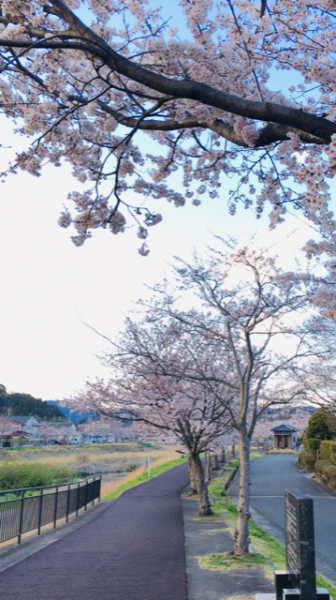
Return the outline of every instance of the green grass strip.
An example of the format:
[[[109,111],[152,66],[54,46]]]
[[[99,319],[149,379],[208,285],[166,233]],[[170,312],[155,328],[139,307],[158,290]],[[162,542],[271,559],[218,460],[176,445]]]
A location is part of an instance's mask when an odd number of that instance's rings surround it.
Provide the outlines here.
[[[249,525],[250,537],[252,545],[269,557],[277,569],[283,570],[286,569],[286,556],[285,547],[277,541],[260,527],[252,520],[250,520]],[[336,599],[336,587],[327,579],[320,574],[316,572],[316,584],[318,588],[326,588],[332,598]]]
[[[176,466],[179,466],[187,461],[187,457],[184,456],[174,460],[163,464],[156,467],[152,468],[150,472],[150,476],[148,477],[147,471],[141,475],[132,480],[128,481],[122,485],[113,492],[103,498],[109,499],[113,499],[123,491],[128,489],[138,484],[149,480]]]
[[[265,452],[261,451],[256,451],[258,452],[251,452],[250,455],[250,461],[252,461],[254,460],[262,457],[265,456]]]
[[[282,570],[286,569],[286,560],[285,547],[276,540],[260,527],[251,519],[249,521],[249,528],[251,544],[258,550],[268,557],[277,569]],[[222,513],[225,509],[228,518],[233,525],[237,525],[238,511],[236,505],[232,503],[223,488],[223,480],[221,483],[221,476],[208,486],[215,502],[211,505],[215,514]],[[336,587],[330,581],[320,574],[316,572],[316,584],[318,588],[326,588],[331,597],[336,600]],[[208,520],[205,516],[202,520]]]
[[[252,552],[247,555],[237,556],[227,553],[219,553],[202,556],[197,557],[200,568],[207,568],[213,570],[219,570],[226,571],[261,567],[259,566],[268,567],[267,559],[259,553]]]

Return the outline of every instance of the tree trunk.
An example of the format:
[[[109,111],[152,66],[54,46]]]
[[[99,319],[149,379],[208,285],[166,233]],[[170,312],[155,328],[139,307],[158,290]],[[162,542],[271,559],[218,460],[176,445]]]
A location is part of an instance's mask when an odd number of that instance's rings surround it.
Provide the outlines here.
[[[219,454],[218,461],[220,463],[225,463],[226,461],[226,452],[225,450],[221,450]]]
[[[250,440],[244,427],[244,430],[239,432],[240,460],[240,477],[239,492],[238,515],[238,519],[234,537],[235,541],[235,545],[234,550],[235,554],[247,554],[249,551],[249,532],[248,523],[250,516],[249,510],[250,492]]]
[[[218,458],[217,454],[212,454],[211,456],[210,454],[211,464],[211,470],[214,471],[219,470],[218,462]]]
[[[195,466],[191,456],[189,454],[188,459],[189,476],[190,480],[190,489],[189,496],[193,496],[198,494],[197,487],[195,470]]]
[[[199,505],[199,516],[209,516],[213,514],[213,513],[209,499],[206,481],[205,480],[204,471],[202,463],[198,454],[194,454],[190,456],[193,465],[193,469],[195,476],[196,483],[198,495]]]

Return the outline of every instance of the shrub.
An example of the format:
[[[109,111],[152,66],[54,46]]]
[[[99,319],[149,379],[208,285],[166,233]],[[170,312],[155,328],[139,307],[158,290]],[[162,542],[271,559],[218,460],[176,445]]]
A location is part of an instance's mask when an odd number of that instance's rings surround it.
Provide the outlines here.
[[[302,466],[307,470],[314,470],[314,465],[316,462],[316,457],[305,452],[300,452],[299,455],[299,461]]]
[[[310,455],[317,456],[317,450],[319,450],[321,441],[320,439],[316,439],[305,437],[303,439],[303,444],[305,452]]]
[[[82,478],[87,478],[88,476],[88,475],[87,471],[80,471],[77,473],[77,477]]]
[[[320,458],[330,462],[335,465],[336,463],[336,442],[332,441],[322,441],[320,447]]]
[[[58,465],[54,467],[52,466],[51,468],[53,472],[53,482],[61,484],[62,483],[66,483],[71,482],[74,478],[73,474],[69,468],[65,465]]]
[[[316,473],[320,476],[320,479],[332,489],[336,489],[336,466],[330,462],[322,459],[323,460],[316,461],[315,465],[315,469]]]
[[[125,472],[131,472],[136,469],[137,469],[139,465],[138,465],[134,463],[131,463],[127,464],[125,468]]]
[[[322,472],[324,468],[327,463],[329,464],[329,462],[322,459],[317,461],[316,461],[315,465],[315,469],[316,473],[322,474]]]
[[[308,426],[306,432],[306,437],[315,439],[326,440],[331,439],[332,435],[329,429],[328,423],[328,419],[330,415],[330,411],[322,408],[317,410],[313,413],[309,419]]]
[[[72,479],[71,473],[67,467],[63,466],[51,467],[43,463],[35,462],[27,462],[23,463],[5,459],[0,466],[0,491],[23,488],[36,487],[52,485],[54,483],[65,483]]]
[[[18,498],[17,494],[11,493],[6,494],[0,495],[0,502],[2,502],[8,500],[17,500]]]

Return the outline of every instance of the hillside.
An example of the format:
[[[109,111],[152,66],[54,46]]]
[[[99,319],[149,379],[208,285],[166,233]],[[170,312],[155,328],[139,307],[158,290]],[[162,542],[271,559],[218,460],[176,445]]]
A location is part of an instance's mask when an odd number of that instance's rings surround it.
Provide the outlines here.
[[[64,415],[57,406],[51,405],[39,399],[37,399],[28,394],[20,393],[7,393],[4,386],[0,385],[0,415],[11,416],[35,416],[44,419],[55,419],[59,418],[64,419]]]

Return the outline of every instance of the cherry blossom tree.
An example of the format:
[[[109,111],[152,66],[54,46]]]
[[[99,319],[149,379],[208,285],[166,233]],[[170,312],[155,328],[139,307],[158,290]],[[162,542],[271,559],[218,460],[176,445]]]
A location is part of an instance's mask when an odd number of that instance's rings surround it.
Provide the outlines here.
[[[259,441],[263,441],[270,437],[272,434],[272,428],[275,426],[273,421],[265,420],[261,420],[263,421],[258,421],[255,426],[253,435],[253,439]]]
[[[140,437],[152,433],[149,429],[143,426],[141,427],[136,423],[132,423],[128,426],[122,425],[119,419],[111,419],[107,418],[105,419],[95,420],[91,422],[78,425],[78,431],[83,434],[88,435],[92,435],[106,437],[113,437],[117,441],[119,440],[124,441],[131,438],[134,441]]]
[[[14,435],[20,437],[26,435],[26,437],[31,435],[29,433],[22,431],[22,425],[19,421],[15,421],[15,418],[11,419],[7,418],[0,418],[0,438],[3,438],[6,442],[10,443],[10,441]]]
[[[270,406],[287,404],[305,397],[305,381],[296,375],[298,367],[316,356],[317,351],[307,338],[311,324],[305,325],[304,319],[307,303],[307,286],[310,281],[300,275],[295,279],[277,268],[274,259],[266,256],[262,250],[239,248],[234,246],[223,251],[212,252],[206,261],[196,257],[192,265],[178,259],[175,271],[175,281],[172,285],[169,281],[155,287],[155,294],[152,299],[140,303],[141,308],[147,315],[148,321],[159,331],[167,320],[177,331],[181,341],[181,354],[189,336],[198,340],[187,361],[179,362],[180,354],[176,354],[176,363],[173,373],[164,353],[166,342],[163,338],[161,360],[152,351],[151,345],[146,343],[145,330],[137,334],[137,344],[143,348],[152,364],[152,370],[169,379],[177,376],[182,380],[199,384],[229,412],[232,425],[238,433],[241,465],[240,475],[237,529],[235,535],[235,552],[239,554],[248,552],[249,542],[248,532],[250,487],[250,444],[256,423]],[[182,305],[195,306],[198,302],[204,309],[181,310]],[[128,326],[126,335],[132,335]]]
[[[1,418],[0,416],[0,436],[3,437],[11,437],[13,433],[21,429],[21,423],[17,421],[11,419],[5,418]]]
[[[271,225],[280,222],[289,207],[302,211],[321,232],[323,241],[309,244],[308,252],[335,254],[336,224],[329,209],[330,189],[328,182],[336,173],[335,42],[335,8],[333,0],[217,0],[182,0],[169,23],[148,0],[2,0],[0,17],[1,111],[15,123],[16,131],[32,140],[29,149],[18,154],[9,171],[21,169],[38,176],[46,162],[60,167],[62,160],[68,161],[78,182],[88,185],[69,194],[76,213],[66,208],[59,221],[62,227],[75,226],[74,244],[81,245],[97,227],[109,228],[114,235],[125,230],[125,212],[131,213],[138,224],[138,236],[143,242],[139,252],[147,254],[146,239],[149,227],[160,222],[162,216],[140,202],[130,203],[129,189],[147,198],[164,198],[178,207],[190,201],[197,206],[204,195],[219,197],[225,176],[238,179],[227,197],[231,215],[236,211],[237,202],[261,215],[268,200],[271,208]],[[184,193],[172,189],[169,177],[178,170],[181,174]]]
[[[306,394],[309,384],[302,375],[310,361],[318,361],[325,357],[323,348],[316,347],[311,319],[305,320],[311,278],[300,273],[294,278],[277,267],[275,259],[266,256],[264,251],[256,248],[240,248],[230,241],[223,250],[211,251],[205,260],[196,256],[191,264],[177,259],[172,280],[155,286],[153,298],[138,303],[140,316],[126,321],[125,331],[117,341],[111,340],[114,350],[106,354],[105,363],[112,368],[113,376],[108,383],[89,384],[85,396],[86,406],[111,415],[124,404],[134,417],[150,422],[161,428],[171,428],[190,451],[195,438],[188,442],[187,429],[179,432],[182,421],[181,414],[189,414],[194,402],[197,413],[201,410],[202,420],[196,425],[203,427],[208,414],[203,407],[220,409],[238,434],[241,465],[238,508],[238,520],[235,536],[235,553],[248,553],[249,543],[248,531],[250,491],[250,444],[256,424],[270,406],[282,406],[308,399]],[[208,509],[208,498],[203,496],[201,510]],[[214,430],[212,421],[211,426],[210,436]]]
[[[79,393],[74,400],[75,405],[84,406],[111,418],[128,418],[119,411],[126,408],[131,422],[141,422],[174,436],[176,441],[182,444],[188,457],[191,491],[198,494],[200,516],[212,515],[203,466],[199,455],[218,441],[222,447],[224,434],[231,430],[230,415],[226,407],[222,405],[217,396],[204,387],[201,382],[186,380],[180,374],[183,369],[187,371],[195,352],[202,352],[204,362],[212,360],[212,356],[207,356],[204,344],[202,350],[197,339],[183,335],[175,325],[151,322],[146,319],[142,324],[128,320],[124,331],[114,345],[115,351],[112,356],[106,357],[107,365],[112,369],[112,377],[107,383],[101,380],[94,383],[87,382],[86,390]],[[226,397],[234,397],[230,390],[225,390]]]
[[[45,440],[53,438],[59,441],[68,441],[73,435],[73,430],[68,426],[64,424],[55,422],[41,421],[39,426],[38,433],[38,439],[43,439]]]
[[[336,396],[335,392],[336,378],[335,346],[336,338],[336,331],[334,315],[335,311],[335,305],[331,285],[327,293],[322,280],[322,285],[318,282],[319,291],[316,294],[316,288],[309,296],[314,295],[314,302],[319,304],[320,311],[308,320],[306,325],[309,330],[309,342],[311,347],[315,352],[315,359],[301,364],[297,366],[296,373],[298,380],[304,381],[306,399],[309,400],[309,404],[315,406],[327,409],[332,413],[336,414]],[[316,284],[313,280],[313,288]]]
[[[273,420],[267,419],[258,421],[256,424],[253,435],[253,439],[261,441],[261,440],[265,440],[271,436],[272,436],[272,429],[276,427],[285,424],[297,428],[299,437],[303,437],[306,429],[308,425],[310,414],[306,413],[301,415],[293,415],[284,421],[279,419],[277,420]]]

